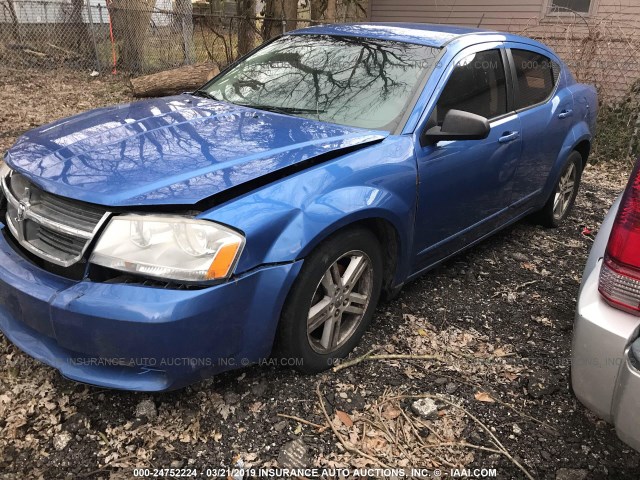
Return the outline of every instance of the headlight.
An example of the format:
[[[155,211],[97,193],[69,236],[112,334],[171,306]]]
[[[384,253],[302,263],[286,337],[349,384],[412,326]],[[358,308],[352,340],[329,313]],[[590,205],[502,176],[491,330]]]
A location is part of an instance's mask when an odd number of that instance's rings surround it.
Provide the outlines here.
[[[204,281],[227,278],[231,275],[244,246],[245,240],[241,234],[226,227],[209,221],[177,216],[161,215],[124,215],[114,217],[101,235],[90,259],[91,263],[122,271],[136,273],[163,279],[187,281]]]

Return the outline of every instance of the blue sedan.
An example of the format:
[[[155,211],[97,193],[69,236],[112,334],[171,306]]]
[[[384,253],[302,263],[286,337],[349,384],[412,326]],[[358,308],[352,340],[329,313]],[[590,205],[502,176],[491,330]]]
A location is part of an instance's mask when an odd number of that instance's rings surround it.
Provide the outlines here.
[[[222,371],[276,357],[308,374],[324,370],[355,348],[370,323],[380,296],[392,296],[406,283],[455,254],[530,213],[550,228],[561,224],[572,207],[593,140],[598,99],[593,87],[578,84],[563,62],[546,45],[515,35],[474,29],[416,24],[362,24],[314,27],[290,32],[269,42],[233,64],[196,92],[89,111],[25,133],[5,155],[1,170],[2,208],[0,246],[0,329],[17,347],[75,380],[106,387],[151,391],[174,389]]]

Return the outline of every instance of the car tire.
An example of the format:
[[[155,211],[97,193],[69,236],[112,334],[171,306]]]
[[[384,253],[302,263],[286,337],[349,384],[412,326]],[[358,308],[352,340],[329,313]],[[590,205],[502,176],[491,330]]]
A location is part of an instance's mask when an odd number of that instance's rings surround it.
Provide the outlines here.
[[[570,212],[575,202],[579,189],[582,171],[582,157],[579,152],[573,151],[569,156],[564,166],[551,194],[544,207],[538,212],[537,217],[538,222],[547,227],[556,228],[564,221]]]
[[[281,360],[281,364],[293,366],[302,373],[318,373],[331,367],[337,359],[344,358],[358,343],[370,323],[380,296],[383,272],[383,264],[380,244],[373,233],[363,228],[354,228],[339,233],[319,245],[306,259],[284,305],[274,347],[274,355]]]

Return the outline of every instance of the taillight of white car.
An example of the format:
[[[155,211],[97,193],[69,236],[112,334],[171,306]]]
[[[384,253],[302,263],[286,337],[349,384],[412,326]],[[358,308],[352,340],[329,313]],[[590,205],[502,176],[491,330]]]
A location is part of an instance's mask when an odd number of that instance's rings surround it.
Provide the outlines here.
[[[630,313],[640,316],[640,160],[634,168],[621,201],[608,243],[599,279],[599,291],[606,301],[612,306]]]

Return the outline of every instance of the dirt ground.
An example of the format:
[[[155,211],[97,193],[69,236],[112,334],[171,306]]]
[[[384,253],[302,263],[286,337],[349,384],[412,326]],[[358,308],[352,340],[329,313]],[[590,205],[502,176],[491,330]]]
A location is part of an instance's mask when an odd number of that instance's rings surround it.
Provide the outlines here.
[[[376,349],[376,353],[437,357],[368,361],[319,376],[303,376],[287,368],[266,364],[228,373],[176,392],[155,395],[110,391],[74,383],[24,355],[0,335],[0,478],[132,478],[134,468],[196,468],[203,479],[207,468],[292,466],[286,455],[298,449],[308,466],[441,468],[446,475],[454,467],[495,468],[499,478],[528,478],[575,479],[637,479],[640,475],[640,456],[618,440],[612,427],[588,412],[571,394],[568,385],[572,322],[581,272],[592,242],[584,227],[595,233],[603,216],[627,179],[624,169],[592,167],[586,171],[575,210],[562,228],[549,231],[524,220],[405,287],[398,299],[379,306],[373,325],[352,358]],[[130,99],[122,81],[82,74],[27,73],[0,68],[0,149],[7,149],[22,132],[43,123],[87,109]],[[439,412],[431,419],[423,419],[412,410],[415,395],[435,396]],[[325,416],[317,392],[322,396]]]

